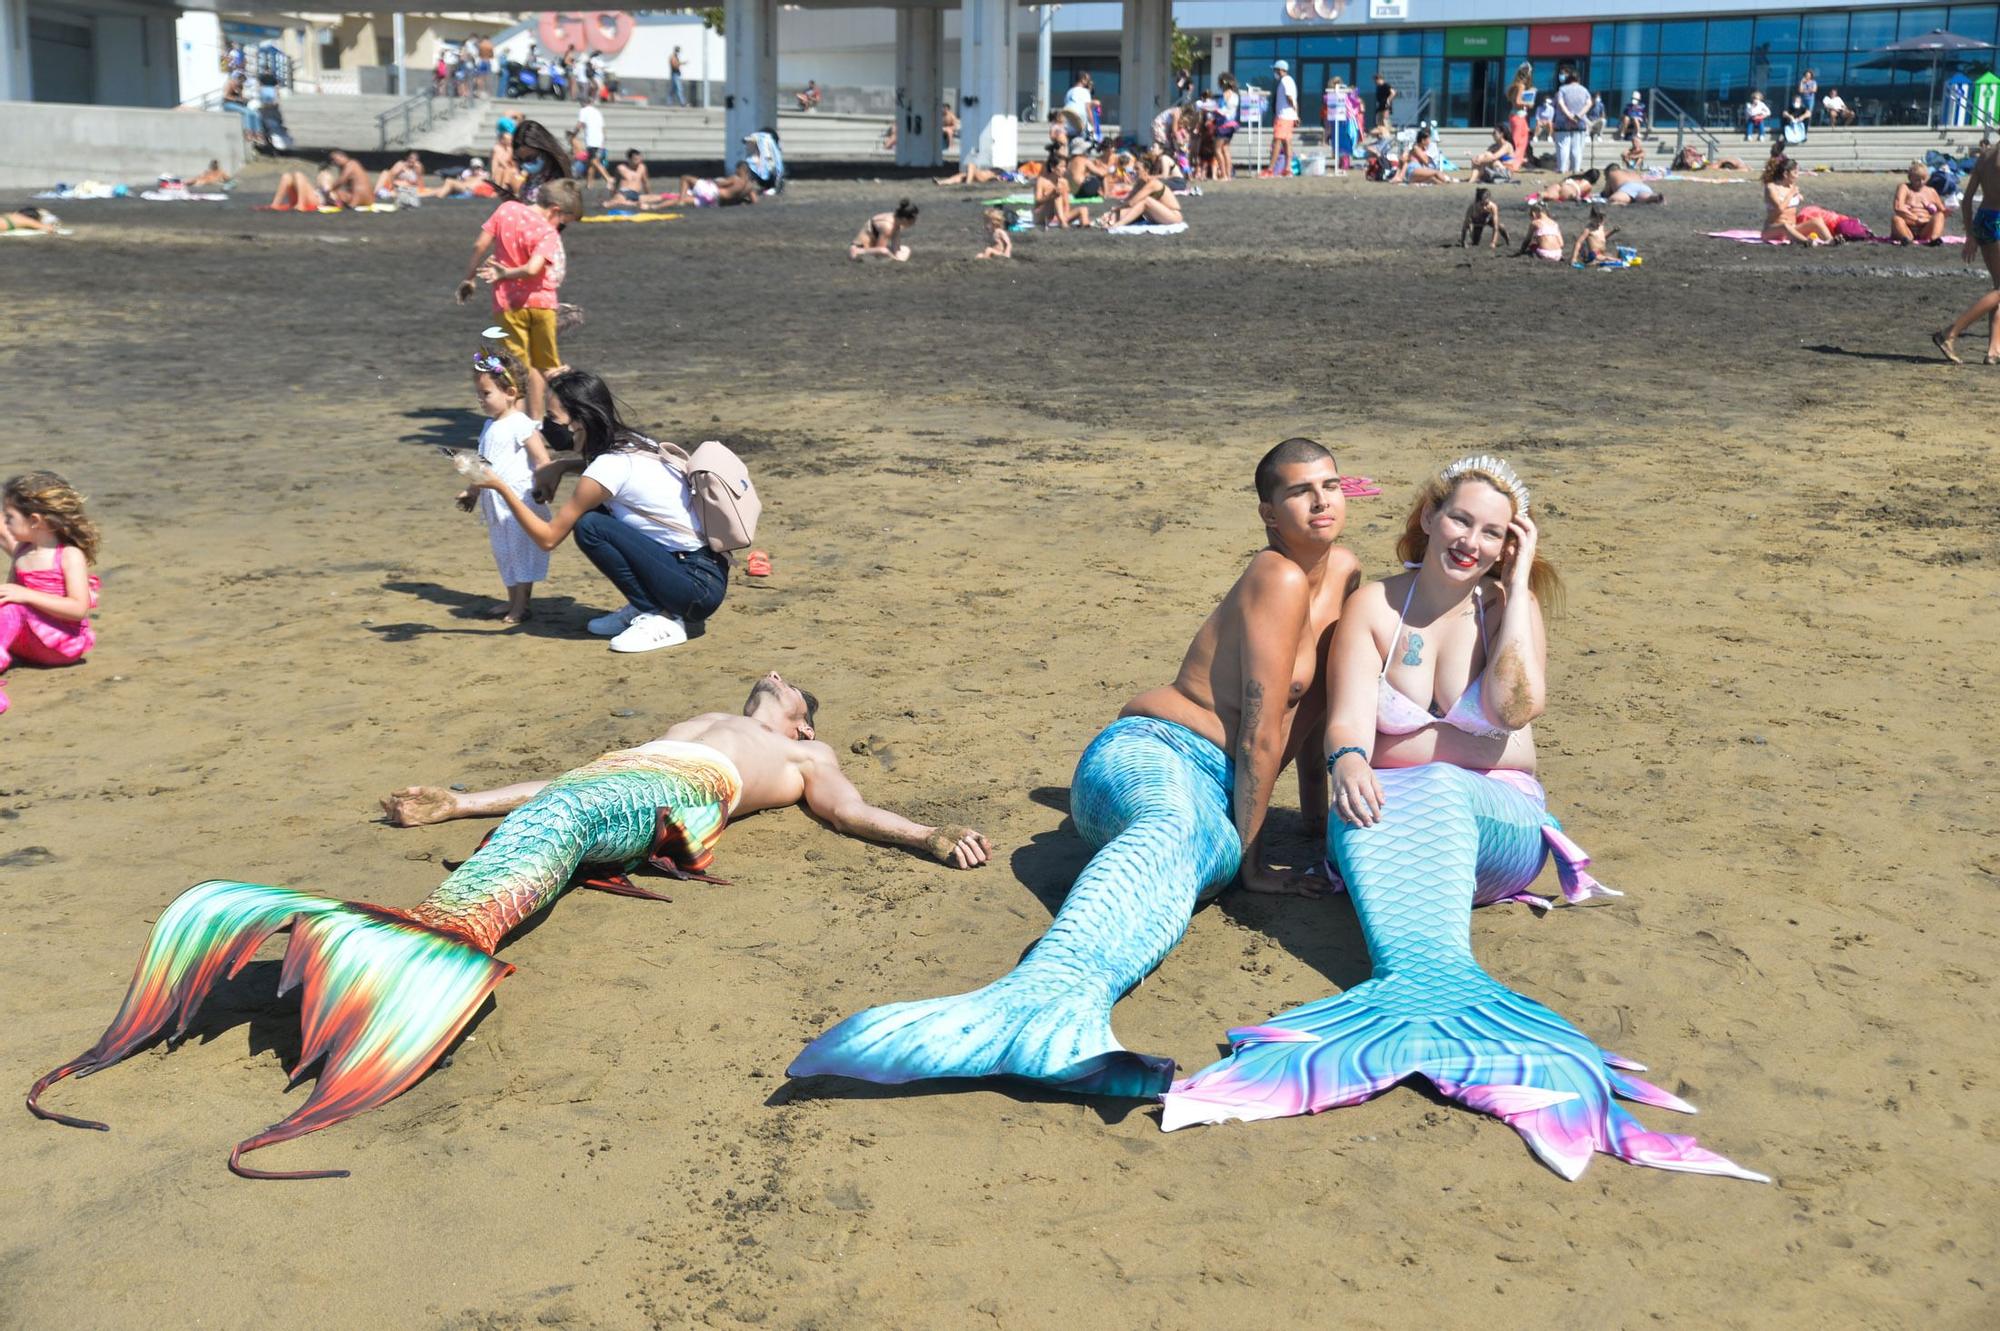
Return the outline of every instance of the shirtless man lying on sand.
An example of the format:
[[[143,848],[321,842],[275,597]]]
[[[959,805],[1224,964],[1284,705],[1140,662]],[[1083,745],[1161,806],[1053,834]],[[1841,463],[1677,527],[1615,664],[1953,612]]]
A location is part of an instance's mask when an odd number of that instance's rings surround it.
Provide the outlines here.
[[[741,715],[707,712],[671,726],[661,739],[703,745],[733,762],[742,779],[742,796],[730,816],[735,818],[803,802],[812,816],[843,835],[923,852],[952,867],[964,869],[986,864],[991,848],[982,833],[968,826],[925,826],[867,803],[842,771],[833,748],[815,739],[813,721],[819,701],[773,671],[754,685]],[[463,818],[501,816],[525,804],[549,783],[540,779],[476,793],[421,786],[399,790],[380,801],[390,823],[407,828]]]

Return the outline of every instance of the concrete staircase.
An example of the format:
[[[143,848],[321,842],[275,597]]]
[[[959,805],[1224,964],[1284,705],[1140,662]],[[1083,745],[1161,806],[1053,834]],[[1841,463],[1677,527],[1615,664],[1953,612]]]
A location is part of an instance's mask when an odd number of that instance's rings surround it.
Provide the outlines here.
[[[1945,150],[1960,156],[1974,151],[1981,140],[1978,129],[1941,130],[1905,127],[1857,129],[1814,128],[1805,144],[1789,146],[1786,152],[1807,171],[1819,167],[1839,171],[1899,171],[1931,150]],[[1440,129],[1440,145],[1454,163],[1463,164],[1488,147],[1491,135],[1484,129]],[[1740,133],[1716,132],[1723,154],[1741,159],[1749,168],[1759,167],[1770,151],[1770,140],[1744,142]],[[1649,167],[1667,167],[1675,153],[1675,136],[1670,127],[1664,132],[1650,132],[1642,137]],[[1623,149],[1622,142],[1605,133],[1587,150],[1586,159],[1600,166],[1616,160]],[[1536,154],[1553,151],[1548,145],[1535,145]]]

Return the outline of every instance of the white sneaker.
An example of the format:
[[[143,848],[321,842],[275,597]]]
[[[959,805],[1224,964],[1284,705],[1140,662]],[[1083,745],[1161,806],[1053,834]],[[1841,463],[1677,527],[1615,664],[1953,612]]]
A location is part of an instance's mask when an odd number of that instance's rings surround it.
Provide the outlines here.
[[[626,653],[638,653],[679,645],[688,641],[688,636],[683,621],[671,616],[641,613],[634,618],[629,627],[612,639],[609,645],[612,651]]]
[[[597,617],[589,621],[586,626],[591,634],[603,637],[613,637],[621,633],[633,623],[641,613],[636,607],[628,603],[619,609]]]

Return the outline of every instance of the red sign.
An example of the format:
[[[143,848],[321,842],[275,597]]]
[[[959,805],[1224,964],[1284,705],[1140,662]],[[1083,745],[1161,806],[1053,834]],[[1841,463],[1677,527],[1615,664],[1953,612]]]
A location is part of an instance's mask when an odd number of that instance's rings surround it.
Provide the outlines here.
[[[574,48],[583,53],[616,54],[629,43],[635,26],[630,14],[620,11],[569,11],[540,14],[537,27],[541,46],[559,56]]]
[[[1592,25],[1588,23],[1533,25],[1529,31],[1529,55],[1535,57],[1586,57],[1591,50]]]

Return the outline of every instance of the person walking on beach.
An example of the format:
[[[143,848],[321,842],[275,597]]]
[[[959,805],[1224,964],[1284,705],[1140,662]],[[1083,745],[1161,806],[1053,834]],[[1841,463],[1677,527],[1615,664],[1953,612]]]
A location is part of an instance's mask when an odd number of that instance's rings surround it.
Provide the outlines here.
[[[1383,74],[1379,72],[1375,75],[1374,107],[1375,119],[1375,127],[1379,130],[1386,132],[1393,130],[1392,109],[1398,93]]]
[[[680,45],[674,45],[669,60],[669,83],[668,96],[672,105],[685,108],[688,104],[685,95],[683,77],[683,62]]]
[[[1278,60],[1272,65],[1275,78],[1272,159],[1269,173],[1274,177],[1289,175],[1292,162],[1294,136],[1300,119],[1297,86],[1290,73],[1287,60]]]
[[[1933,342],[1948,361],[1962,363],[1955,349],[1955,339],[1982,317],[1989,320],[1989,340],[1983,363],[1990,366],[2000,364],[2000,141],[1986,144],[1963,184],[1961,210],[1966,230],[1964,262],[1971,263],[1975,250],[1987,266],[1994,288],[1974,301],[1948,329],[1933,334]]]
[[[675,724],[649,746],[690,745],[712,750],[731,763],[741,778],[741,794],[729,815],[732,821],[760,812],[801,804],[817,819],[841,835],[924,853],[950,867],[969,870],[988,863],[992,847],[983,833],[967,825],[923,825],[888,809],[869,805],[841,768],[835,749],[816,739],[815,719],[820,700],[774,671],[756,681],[740,716],[722,712],[702,713]],[[501,816],[525,804],[549,784],[548,780],[530,780],[491,790],[468,792],[419,785],[398,790],[379,801],[389,823],[405,829],[459,819]]]
[[[581,194],[576,182],[558,179],[541,186],[532,205],[513,200],[503,201],[482,226],[464,277],[456,291],[457,302],[464,304],[475,291],[475,277],[491,283],[494,310],[507,333],[509,350],[529,367],[527,402],[530,419],[540,420],[544,414],[547,375],[562,365],[557,345],[556,296],[566,274],[566,256],[560,236],[561,227],[581,217]]]
[[[1555,97],[1553,110],[1557,155],[1557,171],[1566,175],[1584,170],[1584,144],[1589,115],[1593,100],[1592,93],[1574,72],[1565,70]]]

